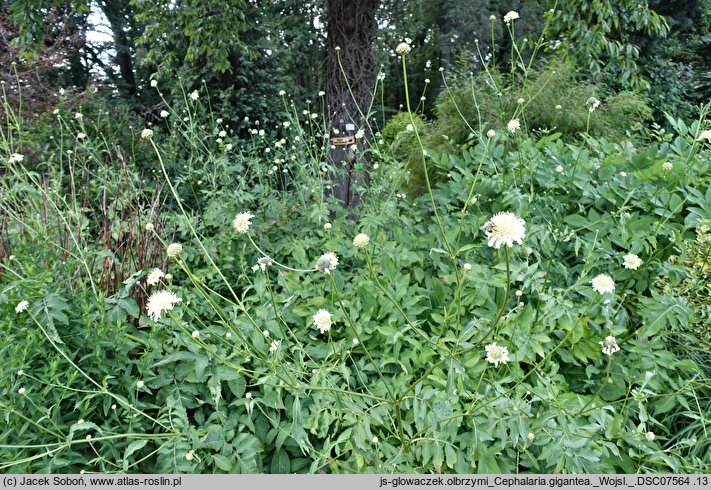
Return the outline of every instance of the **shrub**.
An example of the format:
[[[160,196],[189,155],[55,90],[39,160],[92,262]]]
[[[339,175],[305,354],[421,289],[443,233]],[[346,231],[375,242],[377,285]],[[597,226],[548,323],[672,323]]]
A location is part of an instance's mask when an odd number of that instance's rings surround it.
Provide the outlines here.
[[[422,164],[422,156],[414,129],[419,133],[421,138],[427,138],[428,126],[421,115],[415,115],[412,119],[407,112],[395,114],[387,123],[381,132],[383,141],[387,144],[387,153],[394,161],[403,165],[404,186],[408,195],[419,195],[426,192],[426,182],[424,176]]]
[[[650,119],[651,113],[646,97],[640,94],[627,92],[614,95],[606,95],[602,87],[593,83],[582,81],[574,68],[561,62],[552,61],[540,68],[532,71],[525,83],[510,83],[509,76],[494,72],[484,72],[473,77],[467,74],[456,74],[448,82],[449,88],[444,90],[438,98],[436,107],[437,121],[433,130],[432,141],[436,144],[442,142],[442,136],[447,136],[452,143],[463,144],[475,133],[485,132],[489,127],[501,132],[513,116],[520,116],[523,124],[531,131],[558,132],[570,137],[577,137],[587,130],[590,135],[604,135],[612,140],[632,136],[642,123]],[[602,102],[590,119],[588,131],[588,118],[590,114],[586,103],[590,97],[595,97]]]

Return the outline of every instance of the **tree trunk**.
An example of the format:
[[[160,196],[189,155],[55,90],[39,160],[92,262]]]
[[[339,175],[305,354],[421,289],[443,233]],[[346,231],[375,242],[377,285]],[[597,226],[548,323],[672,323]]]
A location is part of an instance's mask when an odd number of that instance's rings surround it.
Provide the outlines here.
[[[330,194],[335,196],[348,208],[360,203],[362,197],[357,190],[357,185],[366,185],[363,151],[369,139],[365,118],[371,99],[371,90],[374,85],[375,68],[372,47],[377,27],[375,16],[380,0],[328,0],[327,38],[325,60],[325,88],[328,119],[330,123],[332,137],[342,137],[346,135],[354,135],[361,128],[364,132],[364,138],[358,140],[358,149],[355,153],[351,148],[351,143],[340,142],[329,153],[329,160],[335,170],[330,175],[331,187]]]

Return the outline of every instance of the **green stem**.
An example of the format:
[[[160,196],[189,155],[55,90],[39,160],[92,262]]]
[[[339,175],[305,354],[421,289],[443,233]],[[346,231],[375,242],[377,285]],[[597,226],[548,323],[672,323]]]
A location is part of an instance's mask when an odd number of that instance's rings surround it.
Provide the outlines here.
[[[604,380],[601,382],[599,387],[594,396],[592,396],[580,410],[577,415],[580,416],[591,403],[595,400],[602,390],[606,383],[608,383],[612,362],[612,356],[608,356],[608,360]]]
[[[508,246],[504,245],[505,260],[506,266],[506,282],[505,295],[495,322],[485,336],[481,340],[480,342],[484,342],[492,332],[494,332],[499,322],[502,317],[508,301],[510,290],[510,262],[509,257]]]
[[[313,272],[317,269],[298,269],[292,268],[280,263],[273,259],[271,259],[273,263],[281,268],[295,272]],[[269,256],[259,248],[254,241],[248,232],[246,235],[250,242],[259,253],[265,257]]]

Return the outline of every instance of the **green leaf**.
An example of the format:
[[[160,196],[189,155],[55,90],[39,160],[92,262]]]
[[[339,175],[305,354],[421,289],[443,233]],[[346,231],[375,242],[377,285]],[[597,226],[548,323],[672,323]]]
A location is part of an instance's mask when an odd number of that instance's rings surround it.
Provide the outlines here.
[[[124,452],[123,461],[123,468],[124,472],[128,470],[129,459],[132,454],[138,451],[147,445],[148,441],[147,439],[143,439],[134,441],[128,445]]]
[[[132,317],[137,319],[140,315],[140,310],[138,305],[133,298],[123,298],[119,300],[118,299],[118,303],[124,311],[125,311]]]
[[[209,364],[209,359],[205,357],[200,357],[196,359],[195,364],[194,371],[197,378],[200,379],[203,377],[205,369]]]
[[[212,457],[215,464],[218,468],[229,473],[232,468],[232,462],[226,457],[219,454],[213,454]]]
[[[271,474],[286,474],[290,472],[290,459],[288,453],[283,449],[281,449],[273,455],[271,463]]]
[[[494,453],[488,452],[479,459],[477,466],[477,474],[500,474],[501,472],[497,462]]]
[[[687,371],[699,371],[698,366],[692,360],[688,359],[684,359],[674,363],[673,366],[675,369],[679,369]]]
[[[644,325],[640,331],[642,335],[650,337],[655,335],[670,328],[681,327],[687,327],[693,315],[693,311],[688,307],[686,299],[666,294],[662,295],[652,292],[652,298],[640,298],[640,313],[644,321]]]

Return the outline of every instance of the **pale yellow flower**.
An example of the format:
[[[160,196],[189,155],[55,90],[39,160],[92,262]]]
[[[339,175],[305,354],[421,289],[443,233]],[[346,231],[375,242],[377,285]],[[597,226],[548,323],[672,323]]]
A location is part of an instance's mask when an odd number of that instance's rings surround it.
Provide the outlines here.
[[[483,226],[488,239],[488,246],[499,249],[503,243],[511,248],[515,242],[521,245],[525,236],[525,221],[514,214],[510,212],[500,212],[495,215]]]
[[[513,134],[518,130],[520,129],[520,123],[519,119],[511,119],[507,125],[507,128],[510,133]]]
[[[148,274],[147,278],[146,283],[151,286],[157,284],[160,280],[161,278],[165,276],[165,274],[159,268],[155,268]]]
[[[365,248],[368,246],[370,239],[368,235],[363,233],[359,233],[361,234],[356,235],[354,239],[353,240],[353,245],[357,248]]]
[[[25,300],[23,300],[18,303],[15,309],[15,312],[19,314],[23,312],[28,308],[29,302]]]
[[[514,20],[519,19],[519,15],[518,12],[514,11],[509,11],[504,17],[503,19],[506,24],[508,24]]]
[[[170,258],[174,258],[178,256],[182,251],[182,245],[178,243],[172,243],[167,246],[167,256]]]
[[[633,254],[628,254],[623,257],[623,264],[625,268],[629,269],[634,270],[638,269],[641,265],[642,261],[637,255]]]
[[[411,47],[408,43],[402,42],[396,48],[396,53],[401,55],[405,55],[410,53],[411,51]]]
[[[242,234],[247,233],[251,224],[251,219],[255,217],[252,213],[248,212],[244,212],[236,215],[232,222],[232,226],[238,233]]]
[[[12,154],[11,154],[8,160],[8,163],[11,164],[22,162],[24,160],[24,156],[22,154],[14,153]]]
[[[609,293],[613,293],[615,289],[615,285],[613,279],[609,275],[605,274],[600,274],[592,279],[591,283],[594,290],[600,294]]]
[[[697,139],[697,141],[701,141],[705,140],[710,143],[711,143],[711,130],[703,130],[699,135]]]
[[[317,261],[315,266],[317,270],[326,274],[330,274],[337,267],[338,263],[338,258],[333,252],[329,252],[322,255]]]
[[[155,292],[150,296],[146,306],[148,314],[154,322],[161,318],[161,314],[165,311],[172,310],[174,305],[183,300],[172,292],[165,290]]]
[[[327,310],[323,309],[319,309],[315,315],[314,313],[313,319],[314,325],[319,329],[322,334],[330,330],[332,325],[332,319],[331,315]]]
[[[618,345],[614,336],[607,336],[604,340],[599,342],[602,347],[602,352],[609,357],[616,352],[618,352],[620,349]]]
[[[507,347],[498,346],[495,342],[485,346],[485,348],[487,355],[486,360],[490,363],[494,364],[496,368],[500,364],[506,364],[509,359],[509,353]]]

